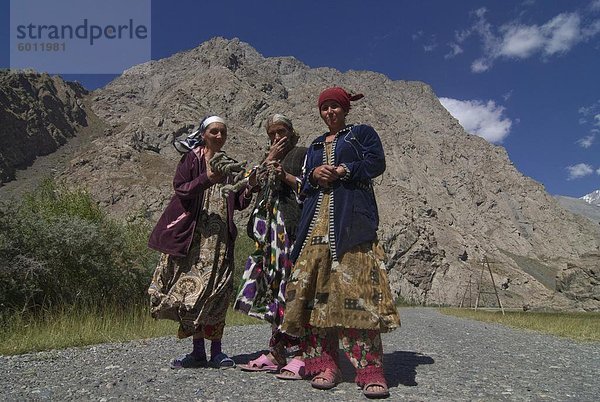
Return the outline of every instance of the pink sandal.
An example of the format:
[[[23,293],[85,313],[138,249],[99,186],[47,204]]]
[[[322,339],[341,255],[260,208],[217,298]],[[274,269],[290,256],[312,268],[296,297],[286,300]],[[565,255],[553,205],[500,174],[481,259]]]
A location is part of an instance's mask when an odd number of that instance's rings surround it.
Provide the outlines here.
[[[276,378],[284,380],[303,380],[305,373],[305,364],[303,360],[297,358],[293,358],[288,364],[281,368],[280,373],[275,375]],[[285,374],[290,372],[292,375]]]
[[[273,363],[266,355],[261,355],[259,358],[249,361],[248,364],[240,364],[239,367],[244,371],[267,371],[278,372],[281,367],[278,363]]]

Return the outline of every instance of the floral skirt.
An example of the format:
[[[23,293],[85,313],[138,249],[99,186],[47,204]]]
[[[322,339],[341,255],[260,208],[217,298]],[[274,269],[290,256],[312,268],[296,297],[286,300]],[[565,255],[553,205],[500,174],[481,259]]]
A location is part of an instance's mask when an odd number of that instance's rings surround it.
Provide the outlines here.
[[[226,221],[218,214],[202,211],[190,249],[186,257],[176,257],[165,254],[161,255],[159,262],[155,270],[148,292],[150,296],[151,314],[154,318],[175,320],[180,323],[178,337],[182,338],[211,331],[211,327],[222,328],[233,291],[233,262],[228,249],[232,247],[227,242],[228,234]]]

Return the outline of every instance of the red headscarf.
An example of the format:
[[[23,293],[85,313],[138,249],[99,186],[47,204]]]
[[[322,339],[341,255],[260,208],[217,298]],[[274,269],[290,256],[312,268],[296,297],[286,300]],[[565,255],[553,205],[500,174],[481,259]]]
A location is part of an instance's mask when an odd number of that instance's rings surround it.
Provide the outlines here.
[[[318,104],[319,110],[323,103],[328,100],[333,100],[340,104],[340,105],[346,113],[350,110],[350,102],[358,100],[365,96],[362,94],[351,95],[342,88],[340,87],[333,87],[325,90],[319,95]]]

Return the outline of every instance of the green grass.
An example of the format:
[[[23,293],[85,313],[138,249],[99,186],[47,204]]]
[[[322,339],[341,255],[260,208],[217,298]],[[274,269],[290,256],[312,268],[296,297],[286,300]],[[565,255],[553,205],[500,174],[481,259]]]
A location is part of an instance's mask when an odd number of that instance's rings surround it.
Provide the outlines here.
[[[239,233],[235,243],[234,258],[235,263],[234,282],[234,292],[238,291],[244,270],[246,262],[249,256],[254,252],[256,247],[254,241],[247,236],[244,229],[240,224]],[[235,299],[235,293],[234,296]]]
[[[0,202],[0,354],[17,354],[26,352],[161,336],[176,334],[178,323],[165,320],[153,320],[148,313],[146,290],[158,259],[158,253],[147,248],[147,240],[152,226],[147,223],[130,223],[111,219],[83,189],[70,189],[47,178],[32,192],[24,195],[22,200],[8,203]],[[254,242],[246,236],[244,224],[236,241],[235,256],[234,289],[238,289],[246,260],[255,248]],[[227,325],[242,325],[262,322],[230,310],[227,316]],[[126,307],[98,307],[103,304]]]
[[[581,341],[591,341],[600,342],[600,313],[591,313],[541,312],[508,312],[504,315],[499,311],[487,311],[466,309],[448,308],[441,308],[440,311],[445,314],[487,322],[496,323],[516,328],[532,330],[568,338]]]
[[[164,336],[176,335],[178,326],[177,322],[166,320],[154,320],[150,315],[146,306],[140,305],[126,310],[112,307],[98,311],[88,308],[65,308],[57,311],[41,313],[34,316],[16,314],[4,318],[0,330],[0,355],[10,355],[38,351],[111,342],[115,342]],[[230,310],[227,315],[226,323],[230,326],[256,324],[264,322]]]

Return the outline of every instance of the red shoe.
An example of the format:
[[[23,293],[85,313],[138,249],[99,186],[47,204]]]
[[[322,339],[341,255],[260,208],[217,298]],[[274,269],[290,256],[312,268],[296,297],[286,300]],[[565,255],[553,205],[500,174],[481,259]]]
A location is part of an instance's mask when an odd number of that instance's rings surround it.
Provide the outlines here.
[[[311,380],[311,384],[313,388],[324,390],[332,389],[336,386],[341,382],[341,374],[339,369],[334,370],[329,368],[318,374]]]
[[[389,397],[389,390],[387,385],[385,381],[375,381],[365,384],[363,387],[363,394],[368,398],[374,399],[379,398],[385,398]],[[374,387],[378,386],[384,388],[376,391],[368,389]]]

